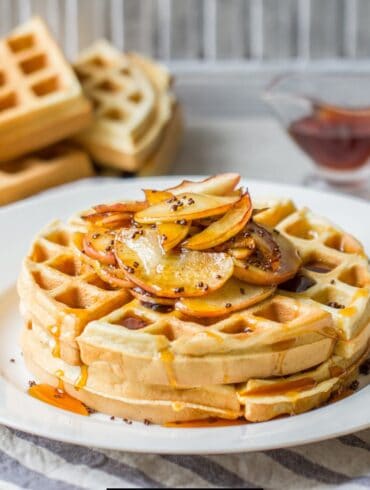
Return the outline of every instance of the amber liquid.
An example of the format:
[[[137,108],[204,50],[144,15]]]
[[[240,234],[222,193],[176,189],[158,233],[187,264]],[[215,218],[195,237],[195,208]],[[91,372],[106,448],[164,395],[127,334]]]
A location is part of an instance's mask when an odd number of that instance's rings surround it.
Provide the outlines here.
[[[344,109],[332,106],[316,105],[311,114],[293,122],[288,129],[291,136],[298,145],[320,166],[336,171],[341,170],[346,171],[359,169],[368,163],[370,156],[370,109]]]

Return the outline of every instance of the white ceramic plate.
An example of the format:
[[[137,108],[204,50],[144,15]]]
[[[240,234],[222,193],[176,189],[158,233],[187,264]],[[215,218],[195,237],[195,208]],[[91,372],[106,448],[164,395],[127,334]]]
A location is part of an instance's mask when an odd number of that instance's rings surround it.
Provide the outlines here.
[[[161,178],[155,179],[116,181],[107,180],[93,181],[47,194],[0,210],[1,249],[0,264],[0,423],[22,430],[50,438],[78,444],[137,452],[191,454],[209,454],[251,451],[297,445],[325,439],[364,429],[370,426],[370,386],[363,387],[352,396],[336,403],[302,415],[263,423],[221,428],[203,429],[174,429],[136,424],[129,426],[120,420],[112,421],[104,415],[95,415],[88,418],[75,415],[52,407],[33,399],[26,394],[27,382],[30,378],[23,365],[18,345],[18,338],[22,323],[19,313],[15,284],[21,261],[33,236],[46,224],[56,218],[66,218],[76,211],[95,203],[111,201],[120,198],[128,199],[137,197],[141,188],[164,188],[174,184],[179,178]],[[254,181],[248,181],[248,186],[253,196],[263,196],[291,197],[301,206],[305,205],[334,221],[363,241],[370,252],[369,204],[363,201],[321,193],[307,189]]]

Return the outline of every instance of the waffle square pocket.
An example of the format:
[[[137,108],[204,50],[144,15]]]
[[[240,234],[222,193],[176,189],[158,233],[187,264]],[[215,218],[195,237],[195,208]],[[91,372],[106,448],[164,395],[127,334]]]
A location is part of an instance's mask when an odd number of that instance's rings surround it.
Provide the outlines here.
[[[91,105],[84,96],[77,78],[43,21],[37,17],[14,30],[10,35],[0,41],[0,162],[9,161],[59,141],[85,128],[91,121]]]

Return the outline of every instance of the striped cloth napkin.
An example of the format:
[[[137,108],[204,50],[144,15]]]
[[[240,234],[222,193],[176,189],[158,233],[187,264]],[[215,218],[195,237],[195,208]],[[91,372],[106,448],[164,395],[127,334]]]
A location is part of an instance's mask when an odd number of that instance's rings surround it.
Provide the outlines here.
[[[131,454],[115,451],[92,449],[53,441],[0,426],[0,489],[8,490],[22,488],[38,490],[78,490],[82,489],[101,490],[108,488],[259,488],[298,490],[308,488],[324,488],[359,489],[370,488],[370,430],[306,446],[244,454],[220,456],[180,456],[168,455],[164,456]]]

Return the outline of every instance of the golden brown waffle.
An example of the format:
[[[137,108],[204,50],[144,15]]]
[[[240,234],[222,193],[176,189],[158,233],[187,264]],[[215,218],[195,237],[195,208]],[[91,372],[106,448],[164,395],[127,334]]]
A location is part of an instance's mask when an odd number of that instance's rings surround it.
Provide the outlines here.
[[[91,121],[91,105],[84,96],[78,80],[42,20],[38,18],[33,19],[15,30],[7,38],[0,40],[0,162],[11,160],[30,152],[50,145],[85,128]]]
[[[36,322],[54,337],[54,353],[71,364],[80,364],[80,357],[76,339],[81,333],[86,324],[105,315],[128,301],[130,295],[124,290],[114,290],[97,276],[91,268],[83,264],[74,256],[70,247],[70,231],[58,221],[39,235],[33,244],[29,254],[23,264],[18,283],[18,289],[21,300],[21,309],[26,321]]]
[[[246,420],[254,422],[267,420],[282,415],[294,415],[317,407],[325,403],[335,394],[340,394],[358,376],[358,367],[365,359],[368,352],[352,360],[344,360],[335,355],[316,368],[297,375],[273,380],[253,379],[242,385],[220,385],[183,389],[158,385],[154,386],[133,382],[128,371],[117,369],[109,357],[102,357],[98,364],[91,366],[71,366],[53,355],[50,348],[50,339],[41,327],[33,324],[31,329],[25,329],[22,338],[22,346],[27,367],[40,381],[60,388],[61,384],[67,393],[87,404],[91,408],[107,414],[139,421],[148,420],[160,424],[192,421],[215,417],[231,420],[238,418],[243,413]]]
[[[54,145],[46,149],[14,161],[6,163],[0,164],[0,205],[7,204],[32,195],[43,190],[79,179],[85,178],[93,175],[94,171],[88,155],[83,151],[67,142]]]
[[[96,161],[104,165],[130,171],[137,171],[146,164],[150,165],[152,160],[162,161],[161,146],[166,135],[166,128],[171,128],[172,145],[178,141],[181,127],[177,121],[171,124],[172,117],[180,118],[180,113],[175,114],[175,102],[170,90],[170,77],[165,69],[137,55],[123,54],[105,41],[100,41],[80,55],[75,68],[87,95],[93,103],[95,110],[95,122],[85,131],[78,136],[78,140],[87,148]],[[163,159],[165,164],[174,149],[166,150]]]
[[[319,308],[287,298],[277,296],[257,306],[232,315],[226,319],[216,321],[212,324],[207,320],[204,325],[193,319],[188,319],[177,312],[161,314],[142,306],[138,300],[132,301],[107,317],[89,324],[78,339],[83,362],[90,366],[103,357],[109,358],[112,364],[125,368],[131,378],[146,384],[157,384],[183,387],[237,383],[253,377],[266,377],[286,375],[304,370],[325,361],[331,355],[334,344],[331,317]],[[140,321],[142,329],[136,330],[129,329],[133,318]]]
[[[364,362],[369,354],[369,350],[367,349],[359,356],[346,360],[334,355],[326,362],[314,369],[288,377],[274,380],[252,379],[237,388],[239,400],[245,410],[245,418],[250,421],[255,422],[265,421],[283,415],[293,415],[305,412],[322,405],[330,399],[333,394],[340,393],[358,377],[359,366]]]
[[[357,337],[368,324],[370,315],[370,275],[367,257],[361,244],[353,237],[325,219],[316,216],[306,208],[292,213],[276,223],[276,229],[286,236],[296,246],[303,260],[302,276],[309,279],[307,290],[301,292],[287,291],[293,285],[283,286],[281,292],[297,299],[308,299],[332,315],[339,341],[336,348],[341,355],[353,355],[349,346],[351,340]],[[264,213],[260,213],[259,219],[263,224],[264,218]]]
[[[116,372],[114,367],[108,359],[102,359],[98,366],[85,367],[71,366],[62,360],[54,357],[51,352],[46,339],[40,340],[40,328],[34,326],[32,330],[25,329],[23,333],[22,345],[26,362],[31,371],[42,381],[57,386],[62,379],[66,390],[75,397],[85,402],[88,406],[106,413],[124,418],[143,421],[145,419],[161,423],[199,419],[210,417],[221,417],[229,419],[239,418],[242,412],[235,388],[231,386],[211,386],[184,390],[163,386],[154,386],[146,385],[133,381],[121,371]]]

